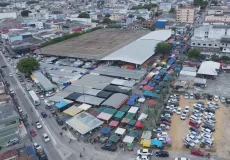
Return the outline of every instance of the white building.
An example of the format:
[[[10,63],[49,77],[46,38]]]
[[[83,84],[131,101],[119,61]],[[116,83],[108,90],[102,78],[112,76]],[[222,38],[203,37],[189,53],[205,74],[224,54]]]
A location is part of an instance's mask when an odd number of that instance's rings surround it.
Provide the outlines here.
[[[6,12],[4,13],[0,13],[0,19],[4,19],[9,18],[16,19],[17,17],[17,13],[15,12]]]
[[[26,2],[15,2],[17,3],[13,3],[13,5],[15,8],[19,8],[23,9],[27,7],[27,6]]]
[[[205,21],[208,22],[212,21],[221,22],[230,22],[230,15],[223,15],[219,14],[221,15],[209,15],[205,16]]]
[[[219,15],[224,14],[224,9],[220,8],[211,8],[207,10],[207,15],[214,15],[212,14],[216,15]]]
[[[169,12],[171,10],[172,6],[172,4],[167,2],[161,2],[159,6],[159,9],[163,11],[164,12]]]
[[[218,51],[225,52],[222,54],[221,52],[221,55],[226,55],[226,53],[230,53],[230,25],[202,25],[204,26],[200,26],[194,30],[194,35],[191,39],[191,47],[196,48],[200,48],[201,50],[213,52],[220,52]]]

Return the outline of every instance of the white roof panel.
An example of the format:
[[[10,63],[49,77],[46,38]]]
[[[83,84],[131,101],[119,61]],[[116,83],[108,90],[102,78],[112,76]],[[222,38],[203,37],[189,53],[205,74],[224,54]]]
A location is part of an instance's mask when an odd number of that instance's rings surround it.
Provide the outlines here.
[[[211,61],[205,61],[204,63],[203,61],[197,73],[199,74],[210,75],[216,76],[218,74],[217,71],[219,68],[220,70],[220,63]]]
[[[169,37],[170,39],[171,34],[172,34],[171,30],[157,30],[159,31],[155,31],[151,32],[148,34],[138,39],[143,40],[151,40],[162,41],[166,41]]]

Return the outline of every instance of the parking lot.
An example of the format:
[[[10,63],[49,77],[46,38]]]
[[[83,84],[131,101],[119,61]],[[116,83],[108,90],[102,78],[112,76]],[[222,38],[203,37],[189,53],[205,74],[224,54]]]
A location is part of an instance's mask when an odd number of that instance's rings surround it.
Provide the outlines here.
[[[206,149],[200,149],[206,153],[211,153],[212,157],[214,155],[219,156],[224,158],[228,158],[229,156],[230,144],[229,146],[230,134],[229,124],[230,118],[230,113],[229,108],[225,107],[225,104],[218,102],[219,106],[220,106],[219,109],[216,109],[215,117],[216,121],[215,128],[216,132],[213,132],[212,136],[214,139],[213,143],[213,147],[210,148],[206,146]],[[180,96],[179,106],[183,112],[185,106],[190,106],[190,111],[187,116],[186,120],[181,120],[181,116],[176,113],[173,114],[171,120],[172,121],[170,129],[168,133],[170,138],[172,139],[171,146],[170,150],[171,149],[174,152],[183,152],[190,151],[190,149],[188,149],[184,146],[183,142],[183,138],[187,136],[189,133],[189,128],[191,127],[189,124],[189,119],[194,111],[193,104],[197,102],[197,100],[193,99],[185,99],[183,95]],[[202,127],[205,121],[203,117],[202,123],[199,128],[203,128]],[[200,142],[194,146],[196,147],[194,148],[200,148]],[[205,100],[205,106],[210,101]],[[201,132],[201,136],[202,134],[204,132]]]

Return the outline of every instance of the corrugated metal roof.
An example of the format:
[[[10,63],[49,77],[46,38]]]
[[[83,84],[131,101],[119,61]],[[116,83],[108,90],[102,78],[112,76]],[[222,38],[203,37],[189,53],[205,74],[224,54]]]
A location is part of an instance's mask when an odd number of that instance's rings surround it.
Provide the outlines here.
[[[54,87],[54,86],[41,72],[37,71],[32,73],[36,79],[37,79],[44,89],[45,91],[49,91],[53,89]]]

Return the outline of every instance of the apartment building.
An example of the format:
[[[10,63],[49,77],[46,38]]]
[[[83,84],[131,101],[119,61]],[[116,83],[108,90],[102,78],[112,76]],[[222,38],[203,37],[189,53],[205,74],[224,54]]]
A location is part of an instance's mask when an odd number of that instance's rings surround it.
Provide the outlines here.
[[[211,21],[220,22],[225,22],[229,23],[230,21],[230,15],[219,14],[217,15],[209,15],[205,16],[205,22],[213,22]]]
[[[176,20],[178,23],[182,23],[193,24],[194,22],[195,17],[196,9],[195,7],[181,7],[183,8],[178,8],[176,14],[177,17]]]

